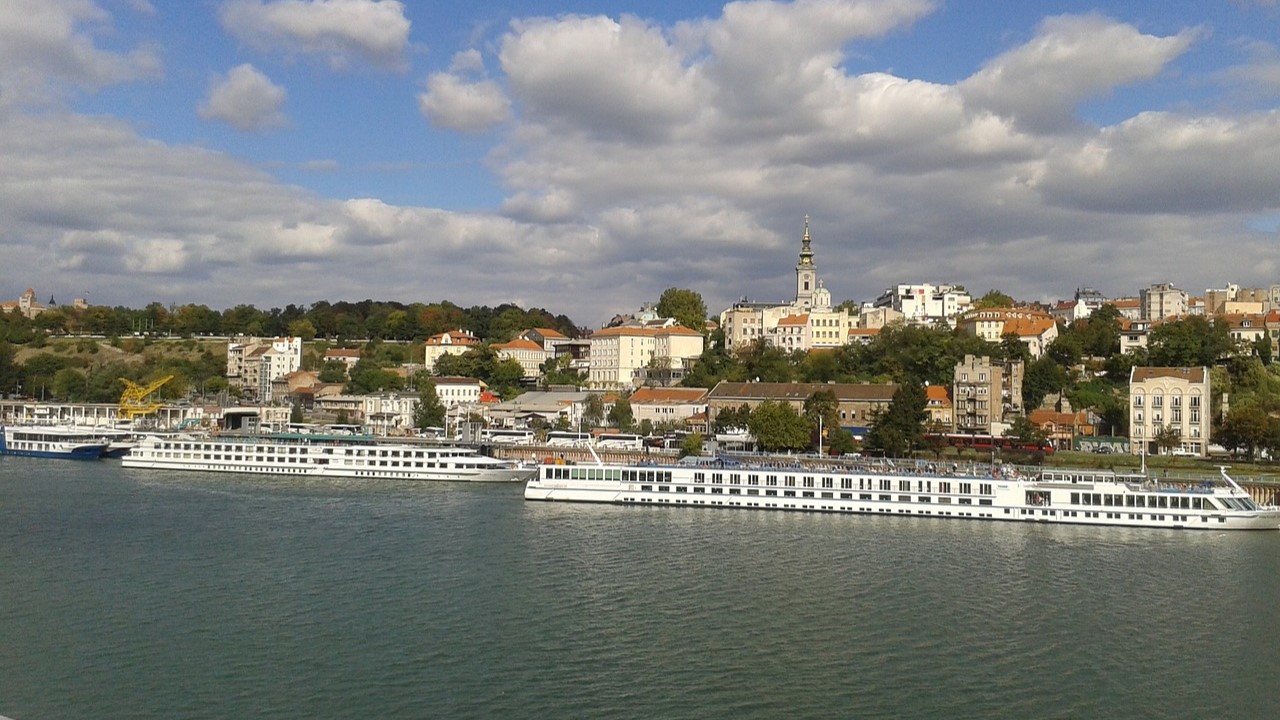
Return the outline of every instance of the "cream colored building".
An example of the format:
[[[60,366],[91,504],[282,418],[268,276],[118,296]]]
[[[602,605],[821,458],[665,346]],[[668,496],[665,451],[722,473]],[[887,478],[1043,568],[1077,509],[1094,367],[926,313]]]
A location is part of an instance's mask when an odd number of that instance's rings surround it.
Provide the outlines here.
[[[230,385],[252,394],[261,403],[270,403],[273,396],[273,381],[301,369],[302,359],[302,339],[298,337],[280,337],[269,340],[247,337],[235,339],[228,343],[226,375]]]
[[[597,331],[590,338],[590,364],[588,378],[590,387],[598,389],[630,389],[643,379],[645,369],[656,360],[668,370],[686,370],[702,355],[705,339],[701,333],[678,325],[665,327],[613,327]]]
[[[425,341],[424,354],[424,363],[434,374],[436,362],[445,355],[462,354],[479,345],[481,340],[466,330],[459,329],[432,336]]]
[[[527,378],[535,378],[540,377],[542,373],[541,368],[543,363],[553,356],[553,352],[545,351],[542,346],[530,339],[518,338],[509,342],[493,345],[498,357],[505,360],[514,360],[520,364],[523,372],[523,376]]]
[[[1164,427],[1177,431],[1180,438],[1180,451],[1203,457],[1207,455],[1210,438],[1211,390],[1211,375],[1207,367],[1134,367],[1131,371],[1129,386],[1129,429],[1130,446],[1133,453],[1157,454],[1164,451],[1159,448],[1156,440],[1158,432]]]
[[[1141,309],[1141,318],[1148,320],[1158,320],[1169,317],[1175,317],[1186,315],[1189,309],[1189,298],[1186,292],[1175,287],[1168,283],[1158,283],[1139,291],[1139,298]]]
[[[708,390],[700,388],[640,388],[630,395],[629,401],[636,424],[648,419],[654,425],[662,423],[687,423],[691,417],[706,416]]]
[[[987,308],[968,312],[959,319],[956,326],[958,332],[981,338],[993,344],[999,344],[1007,334],[1015,335],[1028,349],[1033,358],[1040,357],[1049,343],[1058,337],[1057,323],[1051,316],[1043,312],[1022,308]]]

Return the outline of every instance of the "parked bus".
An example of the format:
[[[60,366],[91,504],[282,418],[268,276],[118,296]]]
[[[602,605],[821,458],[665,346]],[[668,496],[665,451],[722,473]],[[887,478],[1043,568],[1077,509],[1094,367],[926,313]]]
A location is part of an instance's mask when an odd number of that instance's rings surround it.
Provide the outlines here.
[[[592,437],[590,433],[582,432],[560,431],[552,431],[547,434],[546,444],[552,446],[580,446],[584,447],[590,444]]]
[[[535,436],[533,431],[525,429],[485,429],[480,432],[481,441],[497,444],[528,445],[534,443]]]
[[[644,437],[636,434],[616,433],[603,433],[595,437],[596,447],[601,448],[611,449],[642,450]]]

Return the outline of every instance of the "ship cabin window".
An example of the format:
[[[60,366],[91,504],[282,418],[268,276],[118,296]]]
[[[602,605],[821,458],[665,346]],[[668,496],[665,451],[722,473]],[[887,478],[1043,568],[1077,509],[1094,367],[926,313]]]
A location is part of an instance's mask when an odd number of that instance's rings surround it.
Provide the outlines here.
[[[993,494],[992,484],[986,483],[982,483],[979,487],[979,494],[985,495],[989,495]]]
[[[927,496],[920,496],[918,499],[919,502],[924,503],[931,503],[932,501],[931,497]]]
[[[808,498],[812,498],[815,496],[813,491],[803,491],[802,493],[802,497]]]
[[[796,480],[795,476],[790,476],[785,476],[784,483],[786,487],[796,487]]]
[[[705,482],[705,472],[694,472],[694,483],[701,483]]]
[[[972,494],[971,483],[964,482],[960,484],[960,493],[965,494]]]
[[[718,484],[723,483],[723,477],[722,473],[712,473],[711,482]]]
[[[826,477],[822,479],[822,487],[829,489],[833,488],[834,479],[830,477]]]
[[[852,489],[852,478],[841,478],[841,489]]]
[[[768,486],[772,486],[776,487],[778,484],[778,477],[775,475],[767,475],[766,478],[766,483]]]
[[[959,498],[957,502],[963,505],[971,505],[973,501],[969,498]]]
[[[945,493],[952,493],[952,486],[950,481],[940,481],[939,488],[940,492]]]
[[[979,501],[979,505],[991,506],[993,504],[992,500],[988,499],[980,499]]]
[[[732,484],[741,484],[741,474],[737,473],[731,473],[729,476],[729,482]]]
[[[753,474],[748,475],[748,485],[760,485],[760,479],[758,475],[753,473]]]
[[[878,500],[887,502],[892,501],[891,495],[886,494],[882,494],[878,496]]]
[[[911,501],[911,496],[907,495],[900,495],[897,501],[906,503]]]
[[[911,484],[909,480],[899,480],[898,491],[911,491]]]
[[[886,491],[891,489],[891,481],[886,479],[879,480],[879,490]]]
[[[795,497],[797,493],[793,490],[784,490],[783,492],[783,496],[786,497]]]
[[[872,500],[872,495],[869,493],[859,493],[859,500],[868,501]]]
[[[811,488],[815,487],[815,481],[813,477],[805,477],[803,481],[803,486],[807,488]]]

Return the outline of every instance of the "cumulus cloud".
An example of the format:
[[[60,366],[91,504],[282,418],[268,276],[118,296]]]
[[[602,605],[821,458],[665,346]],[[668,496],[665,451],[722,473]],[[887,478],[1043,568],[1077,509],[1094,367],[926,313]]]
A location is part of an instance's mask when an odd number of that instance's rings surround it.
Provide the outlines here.
[[[1190,46],[1197,34],[1193,29],[1168,37],[1147,36],[1131,25],[1092,15],[1055,17],[1043,21],[1036,37],[1027,43],[992,60],[977,73],[960,84],[960,90],[973,105],[1016,120],[1028,128],[1044,131],[1058,130],[1072,123],[1074,110],[1081,101],[1111,93],[1117,87],[1153,77]]]
[[[462,213],[363,196],[335,201],[280,182],[243,161],[206,149],[148,141],[125,123],[70,115],[0,117],[0,240],[7,274],[20,278],[58,270],[59,281],[93,289],[145,273],[148,298],[125,294],[118,303],[163,300],[270,306],[321,299],[375,297],[494,304],[508,300],[547,307],[589,324],[638,305],[674,285],[700,290],[713,311],[744,295],[767,301],[789,297],[804,214],[809,213],[820,275],[837,299],[867,299],[900,282],[959,282],[975,289],[998,288],[1022,298],[1043,299],[1088,283],[1116,295],[1162,279],[1192,289],[1225,280],[1266,286],[1275,280],[1274,235],[1257,219],[1280,217],[1280,112],[1200,113],[1189,104],[1096,126],[1079,117],[1079,105],[1157,78],[1175,82],[1191,43],[1211,39],[1194,28],[1157,35],[1099,15],[1053,18],[993,51],[969,78],[950,83],[881,68],[863,72],[849,69],[893,33],[909,28],[934,7],[918,0],[756,0],[726,4],[721,16],[668,25],[632,17],[569,17],[516,19],[483,49],[498,61],[487,69],[480,49],[460,52],[427,78],[419,108],[435,125],[466,131],[503,126],[487,159],[506,196],[495,211]],[[235,2],[255,12],[309,10],[330,3]],[[343,156],[345,170],[409,172],[416,163],[374,165]],[[312,51],[280,21],[264,25],[297,52]],[[1224,266],[1223,246],[1251,262]],[[1236,83],[1265,88],[1265,78],[1241,74]],[[322,159],[303,168],[319,172],[335,166]],[[1267,54],[1260,48],[1251,61],[1262,68]]]
[[[220,17],[223,26],[235,37],[261,51],[285,50],[289,52],[322,56],[335,68],[346,67],[355,57],[382,68],[404,70],[410,23],[404,12],[404,4],[394,0],[230,0],[222,9]]]
[[[226,76],[217,78],[211,86],[206,100],[198,109],[199,116],[205,119],[224,122],[242,131],[260,131],[288,124],[282,109],[287,94],[284,88],[274,84],[267,76],[249,64],[243,64],[230,70]]]
[[[85,89],[94,90],[108,85],[160,75],[162,63],[148,47],[124,52],[105,51],[96,44],[95,36],[110,28],[110,15],[92,0],[7,0],[0,4],[0,105],[37,104],[57,99],[69,90]]]
[[[500,86],[493,81],[483,80],[471,82],[451,73],[437,73],[430,76],[427,83],[427,91],[419,95],[419,108],[423,115],[435,125],[466,133],[482,132],[507,120],[510,112],[509,102]]]

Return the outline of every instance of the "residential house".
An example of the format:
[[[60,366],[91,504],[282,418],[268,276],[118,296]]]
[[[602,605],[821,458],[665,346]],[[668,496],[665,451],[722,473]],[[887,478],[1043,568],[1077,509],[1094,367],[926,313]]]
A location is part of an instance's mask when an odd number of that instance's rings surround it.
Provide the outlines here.
[[[948,284],[939,285],[923,284],[901,284],[885,290],[873,303],[874,307],[891,309],[902,314],[904,321],[917,324],[933,324],[944,323],[954,328],[956,318],[972,308],[972,298],[962,287]]]
[[[950,432],[954,426],[953,419],[953,405],[948,387],[937,385],[927,385],[926,390],[926,403],[927,423],[932,428],[943,428],[945,432]]]
[[[523,377],[528,378],[536,378],[541,376],[543,363],[552,357],[553,353],[546,350],[540,345],[532,340],[523,338],[518,338],[509,342],[496,344],[492,346],[500,359],[509,360],[514,360],[521,365]]]
[[[1119,336],[1121,353],[1128,354],[1147,347],[1149,336],[1153,323],[1146,320],[1132,320],[1122,317]]]
[[[231,386],[265,404],[273,401],[273,381],[300,369],[302,361],[302,339],[298,337],[279,337],[269,340],[241,336],[229,342],[227,350],[227,377]]]
[[[481,340],[467,330],[459,329],[438,334],[427,338],[424,344],[424,364],[434,372],[437,361],[445,355],[462,354],[480,345]]]
[[[968,312],[957,321],[957,330],[962,333],[981,338],[993,344],[1000,344],[1006,335],[1013,335],[1026,345],[1033,359],[1040,357],[1046,348],[1058,335],[1057,323],[1046,313],[1036,310],[1020,308],[985,308]]]
[[[1094,436],[1097,430],[1090,420],[1089,413],[1085,411],[1061,411],[1051,408],[1037,408],[1028,413],[1028,420],[1045,434],[1050,444],[1057,450],[1073,450],[1075,438],[1081,436]]]
[[[1207,455],[1210,438],[1211,392],[1211,375],[1208,367],[1134,367],[1131,371],[1129,383],[1130,446],[1133,453],[1157,454],[1161,451],[1157,442],[1158,435],[1163,429],[1176,432],[1180,440],[1179,451],[1203,457]]]
[[[329,348],[325,353],[322,359],[322,363],[335,362],[341,362],[349,372],[361,358],[362,352],[360,348]]]
[[[707,402],[708,390],[701,388],[652,388],[644,387],[636,390],[629,398],[634,420],[638,424],[646,419],[654,425],[675,423],[684,425],[692,418],[706,414],[708,406]]]

